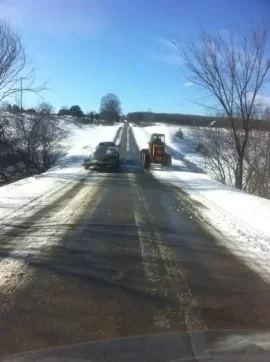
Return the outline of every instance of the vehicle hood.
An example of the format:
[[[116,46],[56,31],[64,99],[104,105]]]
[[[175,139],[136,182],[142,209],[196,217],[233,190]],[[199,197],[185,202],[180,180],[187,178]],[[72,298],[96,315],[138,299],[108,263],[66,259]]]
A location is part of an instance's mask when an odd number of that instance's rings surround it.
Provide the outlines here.
[[[258,362],[263,361],[270,361],[270,332],[262,331],[212,331],[191,333],[179,333],[160,335],[140,336],[136,337],[101,341],[79,344],[4,357],[0,360],[6,362],[63,362],[104,361],[109,362],[134,361],[169,361],[174,362],[179,361],[220,361],[225,362],[229,361],[246,362],[254,361]]]

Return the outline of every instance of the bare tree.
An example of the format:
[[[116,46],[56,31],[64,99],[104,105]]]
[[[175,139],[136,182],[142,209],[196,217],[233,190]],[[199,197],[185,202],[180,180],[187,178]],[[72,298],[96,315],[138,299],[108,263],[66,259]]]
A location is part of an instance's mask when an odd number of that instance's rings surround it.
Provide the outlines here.
[[[193,144],[195,149],[203,155],[202,161],[205,171],[209,173],[223,183],[234,186],[236,177],[238,170],[238,154],[231,128],[220,128],[214,124],[208,127],[194,127],[188,138]],[[254,125],[254,129],[250,132],[248,142],[245,151],[243,163],[243,184],[242,189],[250,193],[270,199],[270,139],[269,122],[264,120],[268,110],[267,108],[262,108],[261,113],[262,121],[258,120]]]
[[[234,176],[237,164],[236,159],[235,151],[232,144],[230,135],[226,129],[207,127],[194,127],[188,139],[194,144],[194,148],[203,156],[203,166],[206,172],[214,176],[219,182],[233,186],[234,184]]]
[[[23,91],[33,92],[37,93],[45,89],[45,84],[37,87],[34,86],[35,76],[35,70],[26,59],[25,51],[18,33],[17,35],[6,22],[0,20],[0,101],[1,101],[8,97],[19,93]]]
[[[39,122],[39,148],[41,156],[41,161],[43,169],[48,169],[52,165],[53,165],[63,150],[61,143],[68,135],[68,131],[64,129],[59,120],[53,116],[49,115],[41,115]]]
[[[107,122],[112,124],[120,119],[121,111],[121,104],[119,98],[114,94],[110,93],[101,98],[100,113],[100,117],[106,121]]]
[[[267,31],[263,29],[252,30],[248,35],[244,35],[238,36],[232,31],[226,36],[208,34],[203,28],[199,33],[199,43],[193,42],[185,46],[178,40],[173,42],[183,60],[190,74],[187,78],[193,83],[208,91],[211,96],[217,101],[218,105],[216,111],[221,109],[225,114],[229,121],[231,136],[231,146],[235,150],[237,158],[237,162],[235,170],[235,187],[242,189],[244,181],[244,160],[249,140],[253,127],[253,122],[257,117],[259,92],[267,80],[267,76],[270,66],[270,60],[266,58],[266,54]]]
[[[270,131],[265,131],[263,122],[261,124],[262,128],[255,131],[250,138],[247,149],[244,162],[244,185],[245,189],[249,192],[263,197],[270,198]]]
[[[37,111],[40,113],[48,114],[52,114],[55,110],[55,108],[48,102],[42,102],[38,104]]]
[[[6,119],[0,128],[0,169],[2,173],[9,172],[11,179],[20,178],[17,175],[25,176],[45,171],[52,166],[62,151],[61,142],[69,133],[64,129],[60,120],[55,116],[44,113],[37,113],[27,116],[17,115],[11,118]]]

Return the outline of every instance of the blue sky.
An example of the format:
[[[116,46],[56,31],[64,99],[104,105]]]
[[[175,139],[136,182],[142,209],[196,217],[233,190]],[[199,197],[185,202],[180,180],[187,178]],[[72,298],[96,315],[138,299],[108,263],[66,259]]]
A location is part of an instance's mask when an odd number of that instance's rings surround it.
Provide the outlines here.
[[[202,99],[203,93],[194,86],[189,86],[182,72],[182,64],[169,42],[177,37],[184,43],[196,38],[196,27],[201,25],[211,32],[226,30],[230,27],[249,26],[250,22],[257,23],[270,21],[270,0],[187,0],[72,0],[0,0],[0,14],[6,19],[20,32],[28,55],[38,68],[36,79],[37,84],[50,78],[49,89],[43,95],[44,99],[50,102],[58,109],[64,105],[80,104],[84,112],[94,110],[98,111],[101,97],[110,92],[118,95],[122,103],[122,108],[125,113],[132,111],[144,111],[204,114],[205,109],[193,103]],[[36,104],[37,100],[34,96],[24,94],[24,102],[28,107]]]

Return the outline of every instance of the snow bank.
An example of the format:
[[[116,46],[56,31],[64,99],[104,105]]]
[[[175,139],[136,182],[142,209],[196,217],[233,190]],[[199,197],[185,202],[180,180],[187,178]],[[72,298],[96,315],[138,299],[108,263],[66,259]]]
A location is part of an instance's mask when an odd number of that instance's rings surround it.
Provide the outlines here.
[[[5,222],[9,219],[13,219],[22,213],[35,207],[41,207],[43,203],[50,198],[52,198],[62,192],[66,192],[68,188],[85,176],[86,172],[82,166],[83,159],[87,157],[100,141],[107,140],[114,140],[119,125],[115,126],[79,126],[72,124],[67,125],[70,135],[65,141],[64,145],[66,149],[66,155],[59,160],[56,166],[43,174],[36,176],[27,178],[5,186],[0,187],[0,218],[1,222]]]
[[[137,127],[133,128],[134,135],[139,148],[145,147],[146,143],[149,139],[149,134],[155,132],[165,133],[168,143],[168,151],[173,150],[172,171],[159,171],[155,170],[151,171],[154,176],[164,182],[173,184],[179,187],[189,194],[191,198],[197,202],[198,211],[202,218],[213,226],[227,238],[219,238],[233,253],[240,257],[263,277],[269,281],[270,277],[270,201],[238,190],[224,185],[219,182],[214,180],[193,164],[189,165],[186,161],[186,155],[182,152],[188,146],[186,140],[174,140],[172,135],[175,131],[172,126],[161,125],[143,128]],[[193,161],[198,162],[195,155]]]

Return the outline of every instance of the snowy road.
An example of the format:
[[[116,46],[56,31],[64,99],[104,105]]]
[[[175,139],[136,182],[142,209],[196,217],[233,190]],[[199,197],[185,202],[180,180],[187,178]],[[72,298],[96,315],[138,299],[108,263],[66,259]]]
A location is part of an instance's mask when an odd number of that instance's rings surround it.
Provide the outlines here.
[[[16,212],[2,205],[0,264],[0,355],[92,340],[106,339],[137,335],[209,329],[237,329],[245,328],[270,329],[270,286],[225,247],[226,241],[198,217],[194,204],[188,197],[173,185],[163,183],[150,172],[142,172],[139,162],[139,151],[131,128],[125,125],[122,130],[115,129],[115,139],[120,138],[121,169],[119,174],[86,172],[78,165],[70,165],[43,176],[57,180],[57,186],[39,198],[35,195]]]

